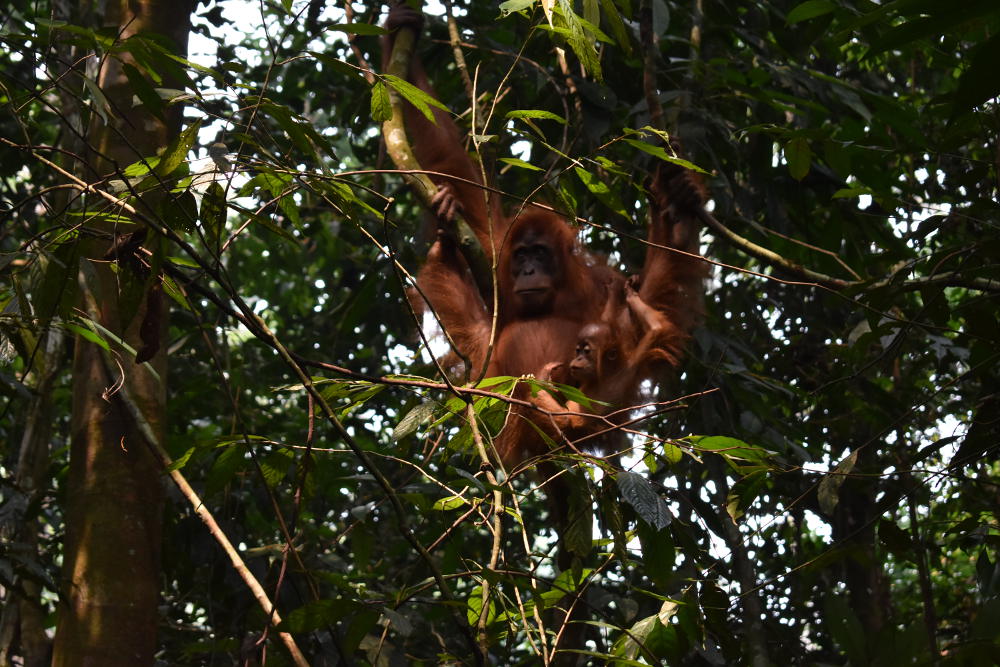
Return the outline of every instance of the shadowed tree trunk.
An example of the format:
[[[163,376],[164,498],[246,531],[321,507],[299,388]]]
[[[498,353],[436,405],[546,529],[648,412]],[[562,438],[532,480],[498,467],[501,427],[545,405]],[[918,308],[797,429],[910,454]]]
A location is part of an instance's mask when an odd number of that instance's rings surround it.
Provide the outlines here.
[[[158,236],[124,220],[91,226],[81,238],[80,283],[83,300],[80,308],[109,332],[149,357],[148,364],[137,364],[134,353],[110,339],[110,352],[81,337],[76,338],[74,355],[71,460],[67,486],[65,551],[61,602],[54,648],[53,665],[152,664],[156,644],[163,486],[161,470],[138,426],[141,418],[163,439],[166,359],[164,346],[150,343],[162,339],[167,313],[157,285],[156,270],[142,265],[141,257],[156,257]],[[191,3],[160,0],[131,1],[113,0],[106,4],[103,25],[113,31],[126,50],[102,59],[96,80],[108,103],[101,114],[102,100],[91,99],[95,112],[89,128],[85,171],[88,182],[110,177],[122,180],[120,170],[142,158],[157,155],[180,130],[181,110],[176,104],[163,110],[162,119],[134,101],[136,94],[122,64],[131,65],[154,86],[177,86],[173,83],[157,83],[137,62],[126,39],[151,33],[166,36],[168,46],[184,56],[190,23]],[[108,251],[130,245],[122,235],[132,233],[133,244],[144,238],[148,256],[141,251],[126,257]],[[148,215],[162,195],[145,193],[137,209]],[[108,201],[90,194],[87,205],[93,211],[107,209]],[[108,182],[98,182],[98,189],[108,190]]]

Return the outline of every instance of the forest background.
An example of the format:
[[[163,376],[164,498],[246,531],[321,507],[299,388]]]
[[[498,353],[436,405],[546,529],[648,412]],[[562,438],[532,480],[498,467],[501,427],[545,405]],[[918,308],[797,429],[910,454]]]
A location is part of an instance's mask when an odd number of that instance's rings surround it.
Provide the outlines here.
[[[0,13],[0,461],[0,664],[439,664],[533,664],[550,657],[566,592],[577,593],[595,628],[583,650],[627,664],[997,664],[1000,660],[1000,567],[998,563],[1000,368],[999,93],[1000,9],[994,1],[732,0],[453,3],[428,20],[419,47],[443,104],[456,111],[501,191],[535,196],[578,218],[586,245],[628,270],[641,264],[645,221],[644,178],[665,154],[650,131],[647,74],[688,158],[707,171],[713,217],[700,249],[711,265],[704,324],[695,332],[679,379],[664,378],[634,431],[623,469],[582,454],[559,454],[575,492],[565,501],[595,511],[595,532],[562,537],[592,548],[583,567],[558,572],[545,502],[530,474],[488,477],[473,446],[469,418],[488,435],[502,416],[502,397],[455,392],[437,375],[404,294],[432,233],[422,208],[384,154],[380,131],[389,96],[414,94],[380,73],[380,3],[270,2],[14,2]]]

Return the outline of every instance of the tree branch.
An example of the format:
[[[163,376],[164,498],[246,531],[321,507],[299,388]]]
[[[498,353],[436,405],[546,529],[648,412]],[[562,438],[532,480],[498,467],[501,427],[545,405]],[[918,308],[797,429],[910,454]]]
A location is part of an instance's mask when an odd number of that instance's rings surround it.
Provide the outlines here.
[[[821,287],[834,291],[840,291],[858,288],[868,290],[883,288],[893,284],[901,291],[912,291],[931,286],[952,287],[960,287],[973,290],[993,293],[1000,292],[1000,280],[988,278],[970,277],[957,272],[945,272],[898,281],[893,275],[875,281],[867,280],[845,280],[814,271],[799,264],[732,231],[708,212],[703,210],[699,214],[700,219],[710,229],[737,248],[768,265]]]
[[[422,170],[413,151],[406,132],[403,109],[405,101],[390,85],[389,90],[392,117],[383,123],[382,131],[388,154],[407,182],[428,210],[434,211],[433,200],[439,189]],[[438,220],[449,226],[457,238],[460,250],[470,268],[474,279],[481,294],[492,294],[492,273],[489,262],[474,233],[466,222],[457,214],[454,220]],[[406,81],[416,39],[414,30],[400,27],[397,31],[386,72]]]

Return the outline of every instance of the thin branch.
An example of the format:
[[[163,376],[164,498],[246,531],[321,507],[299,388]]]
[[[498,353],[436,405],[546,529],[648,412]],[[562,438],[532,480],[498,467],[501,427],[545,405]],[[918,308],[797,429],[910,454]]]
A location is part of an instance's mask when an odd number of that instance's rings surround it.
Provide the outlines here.
[[[708,211],[702,210],[698,212],[700,220],[709,228],[729,242],[735,245],[748,254],[770,265],[797,276],[809,282],[834,290],[840,291],[850,286],[850,282],[813,271],[768,249],[758,245],[732,231],[722,224]]]
[[[351,32],[346,33],[349,46],[357,59],[362,73],[369,85],[374,85],[376,78],[370,64],[357,44],[357,35]],[[351,1],[349,0],[343,2],[343,8],[345,15],[345,21],[350,24],[355,22],[353,6]]]
[[[502,528],[501,515],[503,507],[503,500],[498,481],[493,471],[493,465],[487,452],[478,424],[477,417],[473,403],[469,400],[466,404],[466,416],[472,432],[473,439],[489,484],[491,485],[493,501],[491,526],[492,542],[488,569],[495,572],[498,566],[502,537]],[[492,594],[491,586],[488,576],[483,576],[481,582],[481,607],[477,625],[477,631],[480,648],[484,660],[488,661],[490,642],[488,630],[490,601]]]
[[[435,211],[433,200],[439,189],[426,172],[422,171],[407,136],[404,119],[404,100],[390,85],[389,92],[392,116],[382,124],[382,132],[387,152],[407,182],[428,210]],[[491,293],[492,274],[485,254],[472,230],[458,213],[453,221],[441,220],[451,223],[459,242],[459,247],[468,264],[476,283],[482,294]],[[416,39],[414,31],[409,28],[399,28],[396,33],[387,68],[387,73],[406,80]]]
[[[709,212],[703,210],[698,214],[703,223],[723,238],[747,254],[791,275],[796,276],[809,283],[835,291],[841,291],[856,288],[871,290],[893,285],[900,291],[914,291],[930,286],[959,287],[986,292],[1000,292],[1000,279],[969,277],[957,272],[947,272],[914,278],[900,281],[892,275],[873,282],[864,280],[843,280],[807,268],[747,239],[734,232],[720,222]]]
[[[473,110],[474,117],[478,118],[479,114],[475,113],[475,108],[477,104],[474,88],[468,69],[461,46],[461,40],[457,25],[452,10],[452,4],[450,0],[444,0],[445,13],[449,36],[449,42],[452,49],[455,62],[461,76],[466,93],[470,100]],[[475,127],[473,131],[478,131]]]
[[[907,495],[907,507],[911,533],[918,571],[918,578],[921,594],[926,635],[930,656],[939,656],[937,641],[937,631],[938,623],[929,568],[928,555],[924,540],[921,534],[916,504],[915,491],[911,491]],[[905,474],[904,479],[910,476]]]
[[[720,474],[716,480],[720,490],[719,496],[722,501],[718,503],[718,519],[723,535],[734,561],[734,568],[741,592],[740,598],[743,609],[743,618],[744,638],[751,653],[750,660],[752,667],[766,667],[772,664],[767,651],[766,634],[762,619],[764,614],[756,583],[757,577],[744,540],[736,523],[726,510],[725,501],[728,490],[728,484],[725,474]]]

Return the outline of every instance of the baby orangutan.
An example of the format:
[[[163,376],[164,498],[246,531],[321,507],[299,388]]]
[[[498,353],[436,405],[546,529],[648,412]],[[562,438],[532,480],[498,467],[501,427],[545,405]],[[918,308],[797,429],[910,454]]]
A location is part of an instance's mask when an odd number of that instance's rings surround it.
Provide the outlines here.
[[[600,320],[585,325],[579,332],[574,357],[569,364],[570,382],[595,402],[588,408],[570,399],[563,407],[548,391],[540,391],[532,402],[550,412],[555,427],[572,442],[586,439],[613,428],[614,424],[603,418],[613,412],[622,417],[637,396],[641,379],[648,376],[650,363],[659,360],[677,363],[667,350],[678,333],[665,315],[643,301],[637,290],[637,277],[633,276],[623,285],[624,305],[621,291],[610,296]],[[543,368],[539,379],[549,381],[563,363],[554,361]]]

